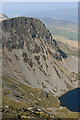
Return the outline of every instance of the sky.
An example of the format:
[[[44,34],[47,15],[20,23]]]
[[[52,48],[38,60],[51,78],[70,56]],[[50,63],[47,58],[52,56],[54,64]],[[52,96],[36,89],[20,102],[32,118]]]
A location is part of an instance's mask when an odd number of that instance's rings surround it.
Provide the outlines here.
[[[27,14],[25,13],[35,12],[42,11],[46,11],[60,9],[67,8],[65,9],[77,8],[78,3],[76,2],[2,2],[2,13],[7,15],[9,17],[20,16],[24,16]]]

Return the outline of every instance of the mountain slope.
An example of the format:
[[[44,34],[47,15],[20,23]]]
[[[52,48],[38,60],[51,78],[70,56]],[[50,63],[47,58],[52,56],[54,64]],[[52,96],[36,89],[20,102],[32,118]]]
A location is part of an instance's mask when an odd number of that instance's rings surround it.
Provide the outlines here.
[[[66,54],[61,51],[58,46],[55,40],[53,40],[51,35],[47,29],[46,29],[45,25],[40,22],[39,20],[31,18],[13,18],[15,19],[10,19],[5,21],[4,20],[2,24],[3,32],[3,60],[4,58],[3,64],[6,66],[3,70],[3,71],[5,75],[7,71],[7,75],[10,74],[9,76],[15,78],[15,76],[23,82],[21,77],[20,74],[22,74],[25,80],[26,80],[31,84],[36,87],[41,87],[42,89],[43,83],[45,87],[46,86],[45,90],[48,87],[47,91],[48,89],[53,90],[50,88],[58,87],[56,88],[58,89],[67,89],[65,83],[66,79],[71,85],[71,81],[67,79],[69,76],[71,80],[71,77],[66,69],[62,72],[61,70],[61,66],[60,69],[58,66],[58,61],[55,60],[62,60],[62,56],[67,58]],[[50,81],[51,81],[50,85],[49,84],[45,82],[45,80]],[[61,85],[64,86],[60,88],[60,84],[59,81],[62,82]],[[63,78],[61,78],[62,76],[62,74],[64,71]],[[8,61],[6,62],[5,63],[5,58]],[[16,24],[13,23],[17,22],[16,23]],[[57,65],[55,63],[56,61]],[[59,71],[57,70],[59,69]],[[12,75],[13,73],[13,77]],[[51,86],[52,83],[52,87]],[[47,86],[48,84],[49,86]],[[57,59],[54,59],[55,58]]]
[[[58,96],[71,89],[74,87],[74,79],[72,75],[69,72],[60,62],[64,62],[64,59],[68,58],[67,57],[66,53],[60,50],[58,46],[56,41],[53,39],[51,34],[46,28],[46,27],[40,20],[32,18],[21,17],[17,18],[13,18],[2,21],[2,52],[3,52],[2,56],[3,62],[2,61],[3,67],[3,72],[2,70],[3,76],[3,105],[13,105],[11,104],[15,102],[6,102],[5,99],[12,101],[20,102],[20,104],[25,103],[24,107],[27,101],[27,106],[33,105],[34,107],[34,104],[39,106],[40,107],[45,107],[58,106],[58,102],[57,97]],[[32,104],[31,100],[32,101],[34,102]],[[49,98],[47,97],[50,96]],[[51,106],[50,104],[51,101]]]

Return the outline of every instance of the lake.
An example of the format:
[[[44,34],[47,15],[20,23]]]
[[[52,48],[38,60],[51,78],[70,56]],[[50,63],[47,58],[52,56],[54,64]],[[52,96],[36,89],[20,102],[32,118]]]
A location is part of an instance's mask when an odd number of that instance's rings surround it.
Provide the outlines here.
[[[59,96],[60,104],[61,106],[66,107],[71,111],[76,112],[80,112],[80,88],[75,88],[77,89],[74,89],[70,91],[69,91],[60,97]]]

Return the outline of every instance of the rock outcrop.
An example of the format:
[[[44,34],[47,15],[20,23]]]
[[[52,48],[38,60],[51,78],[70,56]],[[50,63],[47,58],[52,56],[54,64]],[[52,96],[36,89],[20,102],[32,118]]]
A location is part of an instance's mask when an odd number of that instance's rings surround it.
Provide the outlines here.
[[[61,65],[60,62],[63,59],[67,57],[67,56],[64,52],[60,50],[57,44],[56,40],[53,39],[51,34],[46,28],[46,27],[40,20],[32,18],[20,17],[19,18],[15,18],[4,20],[2,23],[2,40],[3,58],[3,76],[9,77],[17,82],[20,82],[24,84],[34,86],[34,87],[43,89],[54,94],[54,95],[58,95],[62,93],[63,91],[68,90],[73,87],[72,81],[73,79],[68,70]]]
[[[59,47],[57,43],[54,39],[49,31],[43,23],[39,20],[34,18],[18,17],[19,18],[15,18],[7,19],[2,21],[2,30],[0,34],[1,35],[2,34],[1,40],[2,44],[2,65],[3,93],[2,100],[3,98],[3,110],[2,108],[3,114],[3,118],[32,118],[30,119],[36,118],[34,119],[40,118],[40,119],[44,118],[48,119],[56,118],[56,119],[60,116],[65,118],[66,113],[70,118],[72,113],[64,108],[65,110],[62,109],[59,105],[58,97],[74,87],[74,77],[66,68],[63,64],[67,56]],[[60,112],[63,111],[65,112]]]

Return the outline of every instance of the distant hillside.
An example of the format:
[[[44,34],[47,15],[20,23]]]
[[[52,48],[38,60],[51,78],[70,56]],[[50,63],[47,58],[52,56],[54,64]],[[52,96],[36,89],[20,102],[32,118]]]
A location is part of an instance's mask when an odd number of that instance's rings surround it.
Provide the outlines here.
[[[78,39],[78,23],[77,25],[78,21],[78,9],[76,8],[74,9],[60,9],[49,11],[45,11],[35,12],[27,13],[26,16],[30,16],[32,17],[39,18],[45,25],[46,23],[47,28],[49,29],[51,33],[55,35],[62,36],[65,38],[69,38],[67,39],[77,41]]]
[[[8,18],[6,15],[0,13],[0,21],[1,21]]]
[[[68,25],[68,24],[72,25],[76,25],[77,23],[74,22],[69,20],[61,19],[57,18],[59,19],[53,18],[48,18],[50,17],[44,18],[44,17],[40,19],[46,24],[55,25],[56,23],[57,26],[60,25],[58,26],[62,25],[60,26],[64,25]]]
[[[77,23],[66,20],[60,19],[59,19],[45,18],[41,18],[41,21],[45,23],[47,27],[53,35],[63,36],[63,37],[68,39],[71,40],[78,41],[78,24]]]
[[[47,27],[52,34],[53,36],[56,40],[60,48],[67,53],[67,54],[73,56],[71,55],[75,56],[78,56],[78,24],[74,22],[66,20],[60,19],[45,18],[41,18],[41,21],[45,23]]]
[[[26,16],[30,16],[38,18],[49,18],[62,19],[72,21],[77,23],[78,21],[78,9],[76,8],[74,9],[60,9],[49,11],[45,11],[35,12],[27,13]]]

